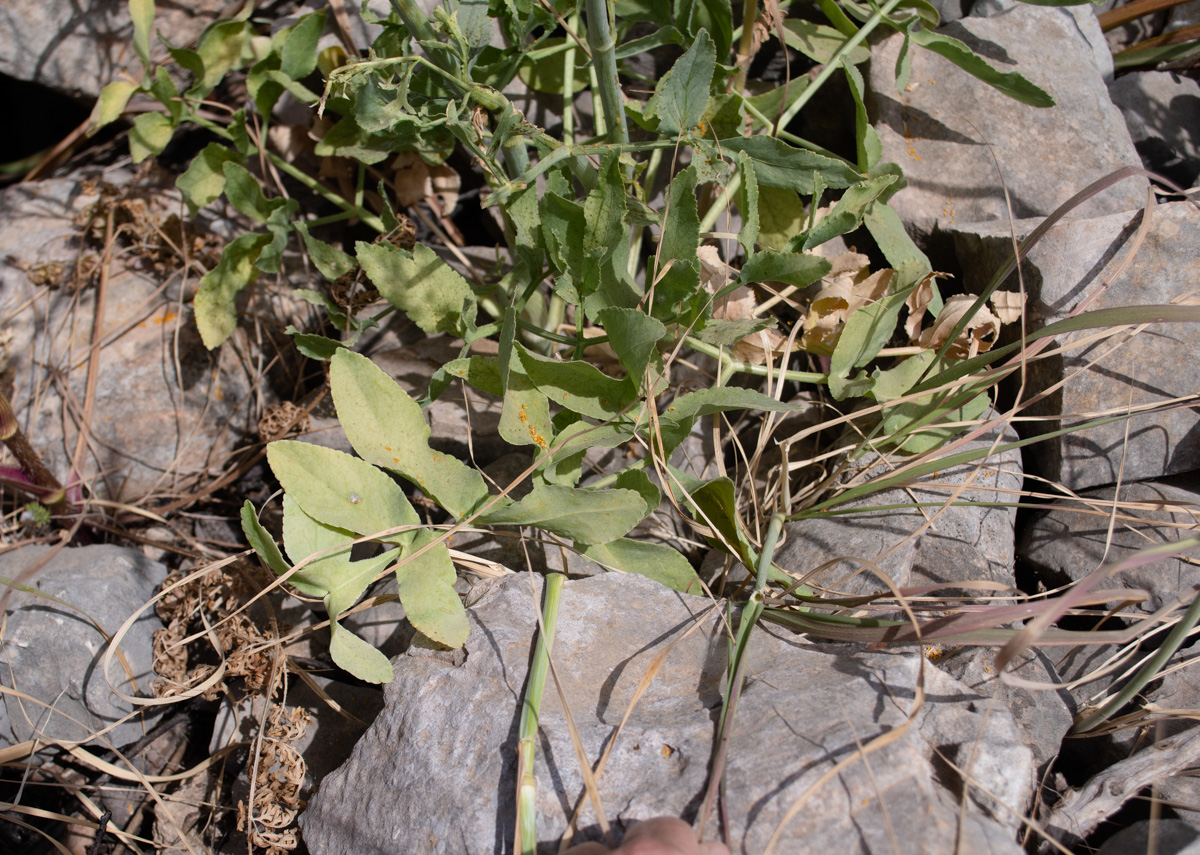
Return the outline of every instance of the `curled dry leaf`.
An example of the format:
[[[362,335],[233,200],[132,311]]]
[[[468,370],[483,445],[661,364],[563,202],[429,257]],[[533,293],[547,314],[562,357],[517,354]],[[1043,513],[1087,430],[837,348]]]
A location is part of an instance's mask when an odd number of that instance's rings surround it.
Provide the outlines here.
[[[732,350],[733,358],[754,364],[765,364],[769,355],[784,356],[786,349],[786,338],[773,330],[759,330],[734,343]],[[703,245],[697,249],[697,255],[701,263],[701,281],[710,293],[715,294],[726,285],[738,271],[721,260],[715,247]],[[713,318],[721,320],[738,320],[754,317],[758,302],[752,289],[746,286],[740,286],[728,295],[719,299],[714,305]]]
[[[1019,292],[1005,291],[995,291],[992,295],[991,300],[996,314],[1002,324],[1008,324],[1018,321],[1021,317],[1025,303],[1025,295]]]
[[[392,183],[398,206],[409,206],[426,199],[433,199],[440,207],[440,213],[447,214],[456,206],[462,178],[452,169],[444,164],[429,165],[414,150],[399,153],[393,162],[394,177]]]
[[[827,357],[832,354],[846,321],[854,311],[885,296],[894,273],[890,267],[870,274],[868,257],[850,250],[830,259],[832,270],[822,280],[822,285],[809,308],[800,342],[801,348]]]
[[[970,358],[988,350],[996,343],[1002,322],[987,306],[981,306],[948,350],[946,355],[956,359]],[[969,295],[957,295],[948,299],[931,327],[921,332],[915,343],[922,348],[934,350],[944,345],[955,328],[975,303],[976,298]]]

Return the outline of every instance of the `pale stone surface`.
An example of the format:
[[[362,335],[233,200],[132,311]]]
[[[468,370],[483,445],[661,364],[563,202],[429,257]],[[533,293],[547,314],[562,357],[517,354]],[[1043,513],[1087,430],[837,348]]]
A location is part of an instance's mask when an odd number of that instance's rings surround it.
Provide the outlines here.
[[[1150,71],[1124,75],[1108,86],[1114,105],[1121,110],[1133,141],[1147,168],[1168,178],[1184,189],[1191,187],[1200,175],[1200,83],[1193,79],[1171,72]]]
[[[1068,316],[1076,305],[1108,285],[1089,310],[1131,305],[1159,305],[1195,299],[1194,260],[1200,252],[1200,211],[1183,202],[1155,206],[1147,236],[1128,267],[1116,275],[1131,247],[1142,217],[1141,212],[1059,222],[1027,255],[1022,271],[1028,298],[1026,324],[1030,332]],[[1027,436],[1081,423],[1084,414],[1113,414],[1123,408],[1152,405],[1195,393],[1195,366],[1200,359],[1200,344],[1194,324],[1152,324],[1131,339],[1125,334],[1028,365],[1026,395],[1049,391],[1069,376],[1068,382],[1021,413],[1046,420],[1022,423],[1021,430]],[[1160,413],[1138,415],[1034,444],[1025,449],[1025,469],[1076,491],[1117,482],[1119,471],[1125,481],[1150,479],[1200,469],[1200,415],[1193,408],[1179,407]],[[1008,225],[984,223],[959,226],[951,232],[968,291],[978,291],[1013,253]],[[1018,240],[1031,233],[1040,221],[1030,219],[1013,224]],[[1059,346],[1078,340],[1094,331],[1082,331],[1057,338]],[[1015,275],[1001,287],[1016,290],[1019,286]]]
[[[1200,485],[1195,478],[1184,479],[1181,483],[1141,482],[1123,485],[1118,494],[1113,486],[1080,492],[1078,500],[1061,500],[1058,507],[1040,516],[1027,530],[1018,545],[1018,552],[1039,575],[1047,588],[1078,581],[1104,566],[1115,565],[1147,548],[1175,542],[1189,536],[1200,520]],[[1127,587],[1146,591],[1151,597],[1138,607],[1149,613],[1179,599],[1200,582],[1200,571],[1190,550],[1178,557],[1165,556],[1151,564],[1132,567],[1105,577],[1103,588]]]
[[[7,0],[0,8],[0,71],[12,77],[39,83],[81,99],[93,99],[103,86],[126,70],[139,80],[142,74],[140,62],[132,46],[132,29],[127,4],[100,0]],[[190,47],[205,27],[229,4],[224,0],[194,0],[186,3],[159,3],[154,26],[177,47]],[[152,60],[166,58],[167,50],[151,32]]]
[[[48,546],[29,546],[0,555],[0,574],[72,605],[75,609],[20,591],[12,591],[6,607],[7,621],[2,647],[5,666],[0,671],[0,682],[37,700],[23,701],[10,693],[3,696],[8,719],[0,736],[20,743],[39,734],[51,739],[85,740],[136,710],[132,704],[118,697],[108,683],[127,695],[148,692],[152,678],[153,632],[162,625],[152,608],[144,610],[118,644],[131,669],[133,685],[115,654],[106,679],[103,660],[109,645],[93,620],[112,638],[127,619],[151,600],[167,569],[137,551],[108,545],[52,550]],[[100,738],[121,747],[139,739],[145,733],[140,717],[132,717]],[[44,560],[43,566],[27,579],[24,574]]]
[[[761,852],[790,805],[835,762],[854,756],[862,743],[902,726],[912,708],[919,672],[923,669],[925,703],[904,735],[870,755],[870,771],[856,761],[814,792],[806,806],[783,830],[779,851],[892,852],[887,824],[917,851],[942,851],[953,845],[960,812],[954,763],[1020,814],[1033,793],[1033,759],[1006,707],[985,699],[911,653],[863,653],[851,647],[813,645],[766,626],[750,648],[750,678],[740,703],[728,753],[726,804],[734,852]],[[313,855],[391,853],[405,840],[428,852],[487,853],[508,851],[513,833],[516,731],[541,579],[523,574],[492,584],[470,610],[472,629],[462,658],[414,651],[395,660],[396,680],[386,688],[387,706],[342,768],[327,778],[301,820],[306,843]],[[723,682],[726,639],[706,600],[673,593],[641,578],[608,574],[565,585],[554,650],[557,673],[585,750],[593,763],[623,717],[639,682],[658,654],[674,644],[614,746],[598,786],[610,820],[619,831],[637,820],[664,814],[694,817],[702,800]],[[555,690],[548,687],[543,704],[537,765],[539,849],[552,852],[582,787]],[[973,790],[965,815],[964,852],[1020,853],[1012,816]],[[596,835],[596,816],[585,806],[579,825],[582,838]],[[463,710],[471,710],[470,726],[463,727]]]
[[[915,47],[911,50],[912,72],[906,93],[897,95],[893,75],[902,38],[897,34],[874,46],[870,72],[871,116],[883,144],[883,159],[897,161],[903,167],[909,186],[892,196],[891,204],[919,239],[958,223],[1007,220],[1004,185],[1011,195],[1013,216],[1020,218],[1047,214],[1090,183],[1119,168],[1142,165],[1118,110],[1110,102],[1102,71],[1096,64],[1097,47],[1084,24],[1099,30],[1089,10],[1078,17],[1067,10],[1018,4],[1016,8],[990,18],[968,17],[944,27],[944,32],[969,44],[1000,71],[1016,71],[1056,99],[1055,108],[1034,108],[1009,98],[931,52]],[[1133,209],[1141,203],[1145,182],[1129,180],[1099,194],[1075,209],[1074,216],[1094,216]],[[996,172],[998,160],[1004,179]]]
[[[138,501],[155,494],[178,495],[198,479],[218,474],[227,465],[229,454],[256,433],[258,405],[274,401],[266,384],[259,384],[259,367],[267,362],[246,357],[247,342],[236,337],[215,352],[206,352],[189,311],[192,293],[186,289],[180,273],[167,275],[143,268],[136,252],[117,253],[107,285],[94,402],[80,472],[92,493],[111,500]],[[76,294],[70,284],[77,261],[86,266],[98,262],[100,250],[80,246],[74,218],[98,198],[77,178],[15,185],[0,193],[0,315],[11,338],[6,350],[14,379],[11,401],[22,427],[52,473],[65,480],[75,454],[87,384],[97,287],[86,281]],[[33,284],[26,269],[59,264],[67,272],[65,284],[57,290]],[[294,306],[279,303],[265,288],[250,289],[259,311],[278,318],[288,318]],[[123,186],[133,178],[122,172],[107,174],[104,177]],[[198,277],[188,277],[186,288],[195,289]]]

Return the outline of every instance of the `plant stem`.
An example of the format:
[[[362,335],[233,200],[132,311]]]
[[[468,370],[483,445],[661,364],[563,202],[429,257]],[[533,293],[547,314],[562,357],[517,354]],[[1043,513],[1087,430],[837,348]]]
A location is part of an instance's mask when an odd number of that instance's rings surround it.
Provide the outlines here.
[[[66,516],[74,510],[67,499],[65,490],[45,465],[20,428],[7,396],[0,393],[0,439],[6,446],[17,462],[20,469],[31,483],[23,488],[34,494],[55,516]]]
[[[517,815],[515,851],[521,855],[537,855],[535,757],[540,708],[549,667],[549,660],[565,576],[560,573],[549,573],[545,578],[544,598],[541,626],[528,676],[519,729]]]
[[[609,142],[624,145],[630,143],[623,105],[623,100],[618,75],[615,52],[616,47],[612,32],[612,8],[609,0],[585,0],[587,19],[587,36],[597,77],[597,83]]]
[[[757,16],[757,0],[745,0],[743,7],[742,22],[742,29],[738,52],[739,69],[733,81],[732,90],[734,94],[743,94],[749,65],[751,59],[750,54],[753,41],[753,33],[755,20]]]
[[[871,16],[856,33],[852,36],[840,47],[814,80],[810,83],[802,94],[783,112],[775,126],[773,135],[777,135],[780,130],[784,129],[833,73],[841,69],[843,58],[863,41],[903,0],[889,0],[886,4]]]
[[[686,336],[685,341],[689,347],[696,351],[722,360],[722,366],[728,370],[759,376],[778,377],[782,375],[785,379],[803,383],[813,383],[820,384],[828,382],[828,375],[820,373],[778,369],[769,371],[767,365],[758,365],[736,360],[730,360],[721,353],[720,349],[701,341],[693,336]]]

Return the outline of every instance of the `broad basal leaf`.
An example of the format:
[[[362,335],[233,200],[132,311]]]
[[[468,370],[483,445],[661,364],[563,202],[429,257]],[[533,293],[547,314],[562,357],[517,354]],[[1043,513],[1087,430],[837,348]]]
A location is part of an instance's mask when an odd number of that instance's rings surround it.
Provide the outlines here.
[[[240,157],[235,151],[212,141],[191,162],[188,168],[176,181],[176,186],[181,192],[193,216],[201,209],[217,199],[223,191],[225,186],[224,167],[226,163],[239,161]]]
[[[647,515],[646,502],[640,494],[632,490],[616,489],[593,490],[535,484],[531,493],[517,503],[488,512],[479,518],[480,523],[495,525],[530,525],[582,544],[606,543],[625,535]]]
[[[430,548],[416,558],[403,561],[396,568],[398,594],[408,619],[418,631],[438,643],[451,648],[461,647],[468,635],[469,625],[463,605],[453,586],[456,579],[456,572],[444,542]],[[426,547],[438,537],[440,533],[422,529],[407,552],[411,555]]]
[[[399,474],[418,486],[455,517],[466,516],[488,498],[486,483],[478,472],[451,455],[435,452],[429,446],[430,429],[420,408],[394,380],[364,356],[342,348],[330,360],[330,384],[339,419],[353,448],[364,460]]]
[[[236,303],[237,295],[257,277],[258,272],[255,263],[262,251],[272,240],[272,235],[247,233],[227,244],[217,265],[202,278],[193,305],[196,323],[203,342],[209,350],[216,348],[228,338],[237,324]]]
[[[658,341],[666,335],[666,327],[659,321],[638,310],[612,307],[600,312],[598,318],[609,338],[609,342],[621,363],[639,390],[642,386],[645,372]]]
[[[587,558],[601,565],[624,572],[642,575],[676,591],[696,595],[704,593],[696,572],[684,556],[671,547],[623,538],[608,543],[590,546],[584,553]]]
[[[411,254],[390,244],[370,244],[360,241],[355,245],[358,260],[376,288],[391,304],[402,311],[425,332],[431,334],[441,332],[462,336],[473,327],[476,314],[476,299],[468,283],[426,246],[418,243]]]
[[[286,493],[310,516],[327,525],[365,536],[401,525],[420,525],[420,520],[398,484],[384,472],[367,462],[340,451],[311,444],[287,440],[270,443],[267,448],[268,462]],[[414,537],[411,531],[384,536],[381,541],[407,545]]]
[[[582,360],[560,362],[534,354],[519,345],[514,345],[526,373],[537,388],[547,395],[551,402],[582,415],[600,419],[610,418],[631,405],[638,398],[633,382],[628,378],[619,380],[606,376],[590,363]]]
[[[971,50],[964,42],[946,35],[928,30],[919,29],[911,31],[911,38],[913,42],[945,58],[992,87],[1019,102],[1036,107],[1051,107],[1055,105],[1054,99],[1046,92],[1016,72],[999,72]]]
[[[645,111],[647,117],[658,117],[658,132],[667,135],[687,134],[700,122],[707,107],[711,83],[715,68],[716,52],[711,38],[706,30],[701,29],[692,45],[658,83],[654,94],[647,104]]]

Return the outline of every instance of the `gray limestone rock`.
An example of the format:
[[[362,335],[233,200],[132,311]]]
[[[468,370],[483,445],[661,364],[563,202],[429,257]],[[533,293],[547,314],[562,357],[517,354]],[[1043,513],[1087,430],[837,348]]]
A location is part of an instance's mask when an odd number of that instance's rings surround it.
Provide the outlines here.
[[[1147,168],[1170,179],[1183,188],[1191,188],[1200,176],[1200,85],[1196,80],[1171,72],[1150,71],[1127,74],[1110,84],[1109,89],[1114,104],[1121,110],[1133,141]]]
[[[136,253],[121,252],[114,262],[106,293],[94,406],[81,463],[83,477],[95,495],[114,500],[137,501],[154,492],[176,493],[227,465],[230,453],[256,431],[259,400],[274,401],[266,384],[260,384],[258,362],[232,344],[209,354],[200,339],[186,303],[182,277],[141,267]],[[21,425],[53,474],[64,479],[75,454],[82,406],[85,400],[96,289],[81,281],[78,289],[32,284],[31,275],[58,268],[70,283],[78,260],[85,268],[99,260],[97,249],[79,245],[75,218],[97,200],[94,186],[74,178],[13,185],[0,193],[0,314],[11,337],[7,350],[15,381],[11,400]],[[155,191],[148,193],[148,210],[178,209],[178,201]],[[265,314],[289,317],[263,288],[256,307]],[[122,185],[133,179],[126,172],[103,176]]]
[[[823,516],[785,524],[787,539],[776,551],[776,564],[795,575],[808,575],[806,583],[828,588],[853,596],[888,590],[877,574],[863,562],[872,562],[899,587],[940,584],[952,588],[954,583],[983,580],[1014,587],[1013,565],[1014,507],[949,506],[922,535],[916,534],[941,505],[918,508],[913,503],[946,503],[954,490],[978,468],[970,487],[957,498],[961,502],[1012,502],[1012,491],[1022,488],[1020,452],[1013,450],[996,455],[981,465],[974,463],[946,468],[919,480],[908,489],[892,488],[838,506],[839,515]],[[987,450],[996,438],[994,431],[968,444],[962,450]],[[872,478],[886,474],[889,469],[879,466],[868,475]],[[1007,428],[1005,442],[1016,440],[1015,432]],[[893,505],[901,506],[884,510],[854,510]],[[904,463],[903,457],[891,460],[891,469]]]
[[[132,29],[127,4],[94,0],[8,0],[0,8],[0,72],[15,78],[39,83],[80,99],[91,99],[122,71],[131,71],[139,80],[143,71],[132,45]],[[197,0],[196,2],[159,4],[154,24],[156,30],[165,34],[176,47],[188,47],[228,4],[225,0]],[[167,56],[167,50],[151,33],[152,60],[157,61]]]
[[[1135,823],[1113,835],[1096,851],[1096,855],[1128,855],[1132,853],[1155,852],[1159,855],[1200,855],[1200,834],[1185,822],[1173,819],[1162,819],[1157,821],[1143,820]]]
[[[767,627],[749,648],[750,675],[730,736],[725,797],[734,852],[762,852],[776,827],[784,824],[778,851],[892,852],[889,830],[916,851],[945,851],[953,845],[960,817],[958,766],[974,783],[964,816],[964,852],[1019,853],[1016,821],[992,797],[1021,814],[1032,796],[1034,761],[1005,705],[990,702],[913,654],[865,653],[851,647],[814,645]],[[314,855],[390,853],[410,847],[433,853],[504,853],[513,836],[516,732],[541,579],[522,574],[493,583],[470,611],[472,632],[458,661],[416,650],[394,660],[396,679],[386,689],[386,708],[357,746],[347,764],[326,779],[301,820],[305,843]],[[557,673],[585,751],[593,764],[626,713],[638,683],[661,652],[667,655],[614,745],[598,785],[609,819],[617,830],[656,814],[694,817],[704,796],[728,643],[708,601],[674,593],[637,577],[607,574],[566,583],[553,650]],[[557,694],[550,683],[543,705],[537,763],[539,850],[552,852],[583,789]],[[886,732],[897,739],[856,762],[857,747]],[[596,817],[585,804],[576,840],[597,837]],[[902,732],[910,713],[922,678],[925,701]],[[834,762],[849,761],[835,778],[815,786]],[[808,801],[789,823],[784,814],[806,792]]]
[[[1096,66],[1098,28],[1091,12],[1021,5],[993,18],[966,17],[943,28],[944,33],[967,43],[1000,71],[1017,71],[1055,98],[1056,106],[1044,109],[1024,105],[998,92],[937,55],[915,47],[910,51],[912,71],[905,93],[897,94],[894,79],[896,62],[903,39],[898,33],[874,46],[870,72],[871,116],[883,144],[883,158],[902,165],[909,185],[895,194],[890,203],[919,239],[962,222],[1007,221],[1004,186],[1011,195],[1013,215],[1018,218],[1047,214],[1084,187],[1121,167],[1142,165],[1121,117],[1109,98],[1102,69]],[[1143,201],[1145,182],[1129,180],[1103,191],[1076,209],[1075,216],[1095,216],[1134,209]]]
[[[1178,482],[1141,482],[1122,485],[1118,494],[1113,486],[1080,492],[1077,500],[1062,500],[1056,508],[1043,514],[1027,528],[1018,544],[1018,554],[1036,571],[1048,589],[1080,580],[1101,567],[1116,564],[1147,548],[1180,540],[1190,535],[1200,519],[1200,484],[1192,477]],[[1200,584],[1200,571],[1190,551],[1177,557],[1166,556],[1151,564],[1129,568],[1105,578],[1103,588],[1123,587],[1146,590],[1150,597],[1138,607],[1149,613],[1179,599]]]
[[[115,546],[101,545],[75,548],[25,547],[0,555],[0,574],[72,605],[75,609],[22,591],[12,591],[6,608],[7,624],[2,646],[5,665],[0,674],[0,682],[37,700],[23,700],[9,693],[3,697],[9,721],[2,736],[18,743],[40,734],[53,739],[84,740],[135,711],[135,706],[114,694],[113,687],[125,694],[148,693],[152,676],[153,634],[162,625],[152,608],[143,611],[118,645],[131,669],[133,684],[115,654],[106,676],[104,661],[108,645],[100,628],[112,638],[134,612],[150,601],[167,572],[165,566],[148,560],[139,552]],[[140,716],[134,716],[100,738],[117,746],[125,746],[145,734]]]
[[[1200,250],[1200,212],[1189,203],[1166,203],[1152,209],[1148,234],[1127,268],[1115,275],[1131,248],[1142,217],[1141,212],[1059,222],[1029,252],[1022,268],[1027,302],[1026,325],[1030,332],[1067,316],[1081,301],[1107,286],[1090,310],[1131,305],[1163,305],[1189,297],[1195,288],[1192,265]],[[1195,393],[1194,370],[1200,358],[1200,341],[1192,324],[1153,324],[1130,339],[1128,333],[1029,364],[1026,386],[1028,395],[1052,389],[1067,377],[1068,382],[1022,412],[1045,420],[1022,424],[1025,435],[1038,434],[1081,423],[1081,414],[1106,414],[1116,408],[1150,405]],[[1164,412],[1138,415],[1034,444],[1025,449],[1025,469],[1075,491],[1117,482],[1121,470],[1125,481],[1150,479],[1200,469],[1200,415],[1192,408],[1177,407]],[[962,224],[951,231],[967,290],[978,291],[1013,253],[1007,224]],[[1039,221],[1027,220],[1013,224],[1019,239],[1031,233]],[[1085,331],[1058,337],[1061,346],[1092,333]],[[1015,275],[1001,287],[1016,291],[1020,287]]]

